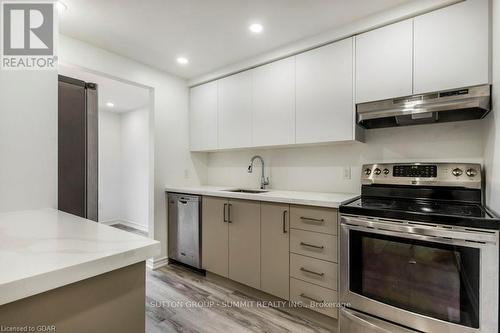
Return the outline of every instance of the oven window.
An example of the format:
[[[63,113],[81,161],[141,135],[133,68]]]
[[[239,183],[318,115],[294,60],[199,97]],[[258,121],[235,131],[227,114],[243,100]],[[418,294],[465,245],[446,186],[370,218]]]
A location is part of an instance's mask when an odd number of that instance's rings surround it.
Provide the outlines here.
[[[413,312],[450,322],[474,328],[479,328],[479,263],[480,249],[428,242],[351,230],[349,238],[350,250],[349,256],[350,290],[365,297]]]

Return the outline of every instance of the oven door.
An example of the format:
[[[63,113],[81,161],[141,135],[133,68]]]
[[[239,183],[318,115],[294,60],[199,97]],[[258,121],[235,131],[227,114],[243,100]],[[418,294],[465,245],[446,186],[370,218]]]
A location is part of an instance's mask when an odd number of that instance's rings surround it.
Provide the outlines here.
[[[353,309],[408,327],[428,333],[489,333],[498,331],[498,281],[499,265],[498,232],[459,228],[409,222],[343,215],[341,219],[340,295],[341,301]]]

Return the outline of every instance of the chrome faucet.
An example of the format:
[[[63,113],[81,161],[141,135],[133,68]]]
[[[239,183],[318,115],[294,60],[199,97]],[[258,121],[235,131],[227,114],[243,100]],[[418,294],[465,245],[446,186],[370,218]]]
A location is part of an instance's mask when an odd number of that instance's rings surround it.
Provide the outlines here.
[[[260,187],[261,189],[265,189],[265,186],[270,184],[269,179],[269,177],[266,178],[265,175],[265,166],[264,161],[262,157],[258,155],[257,155],[253,157],[252,157],[250,165],[248,167],[248,173],[252,173],[253,169],[253,165],[255,160],[258,159],[261,161],[261,183]]]

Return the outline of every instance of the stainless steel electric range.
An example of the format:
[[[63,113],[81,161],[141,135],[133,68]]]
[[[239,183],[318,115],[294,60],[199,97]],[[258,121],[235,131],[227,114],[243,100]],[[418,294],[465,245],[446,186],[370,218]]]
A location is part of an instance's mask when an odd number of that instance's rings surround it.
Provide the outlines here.
[[[340,207],[341,219],[340,244],[340,301],[348,305],[340,310],[340,333],[392,332],[459,333],[497,333],[499,308],[499,237],[500,221],[489,213],[483,205],[483,179],[480,165],[461,163],[411,163],[407,164],[373,164],[363,166],[361,197]]]

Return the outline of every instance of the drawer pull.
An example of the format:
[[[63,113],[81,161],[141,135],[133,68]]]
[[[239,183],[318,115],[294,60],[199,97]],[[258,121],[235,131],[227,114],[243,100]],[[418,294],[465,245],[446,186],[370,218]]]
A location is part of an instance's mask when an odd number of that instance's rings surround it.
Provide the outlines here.
[[[283,213],[283,233],[287,233],[286,222],[287,210],[284,210]]]
[[[325,221],[324,219],[320,219],[305,217],[301,216],[303,217],[300,217],[301,220],[306,221],[314,222],[319,223],[324,223]]]
[[[229,203],[228,206],[228,215],[227,222],[229,223],[233,223],[231,215],[232,204]]]
[[[309,247],[317,249],[322,249],[320,250],[324,249],[324,246],[319,246],[306,243],[302,242],[300,242],[300,245],[303,246]]]
[[[303,293],[301,293],[300,296],[301,297],[317,303],[324,303],[324,301],[322,300],[318,300]]]
[[[303,267],[301,267],[300,270],[304,272],[320,276],[324,276],[326,274],[324,273],[320,273],[309,270]]]

